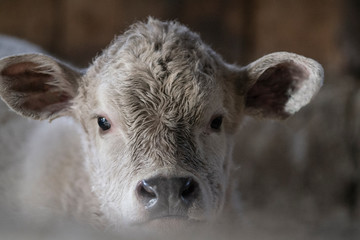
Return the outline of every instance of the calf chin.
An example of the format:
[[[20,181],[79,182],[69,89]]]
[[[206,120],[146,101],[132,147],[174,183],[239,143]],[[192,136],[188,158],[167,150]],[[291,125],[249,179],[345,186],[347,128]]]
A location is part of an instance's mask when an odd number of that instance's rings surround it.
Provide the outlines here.
[[[207,223],[202,221],[189,220],[189,219],[181,217],[171,216],[167,216],[169,217],[166,217],[155,219],[137,226],[142,228],[141,229],[149,232],[164,233],[183,233],[191,231],[195,231],[207,225]]]

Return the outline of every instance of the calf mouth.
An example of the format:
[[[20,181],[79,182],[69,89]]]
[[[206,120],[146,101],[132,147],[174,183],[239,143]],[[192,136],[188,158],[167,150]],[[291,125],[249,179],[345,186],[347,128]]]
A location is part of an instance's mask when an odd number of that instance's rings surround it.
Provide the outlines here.
[[[162,216],[154,217],[142,222],[135,224],[136,226],[148,228],[153,228],[161,230],[162,229],[166,231],[172,231],[178,229],[189,228],[189,227],[193,228],[197,226],[201,226],[205,224],[207,222],[206,221],[198,219],[194,219],[187,217],[189,216],[177,215],[164,215]]]

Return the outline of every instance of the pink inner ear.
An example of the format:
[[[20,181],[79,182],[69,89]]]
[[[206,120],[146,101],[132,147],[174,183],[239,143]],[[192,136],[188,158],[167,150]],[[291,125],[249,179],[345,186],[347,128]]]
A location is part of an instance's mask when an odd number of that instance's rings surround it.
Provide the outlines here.
[[[45,92],[50,90],[51,86],[46,83],[52,81],[52,75],[36,72],[36,65],[33,63],[23,62],[25,63],[21,63],[15,64],[5,69],[2,73],[2,75],[8,77],[7,81],[10,90],[17,92],[23,92],[21,93],[30,92]]]
[[[22,63],[12,64],[12,65],[5,68],[1,73],[3,76],[7,76],[10,77],[18,75],[28,71],[31,69],[34,69],[38,66],[34,63],[30,62],[20,62]]]
[[[16,95],[21,96],[21,109],[33,112],[44,112],[53,113],[62,110],[68,103],[71,98],[69,94],[53,85],[49,84],[50,82],[54,81],[54,77],[50,74],[37,72],[37,64],[29,62],[21,62],[23,63],[14,64],[4,69],[1,74],[6,77],[5,80],[8,89]]]
[[[284,111],[285,106],[291,96],[300,88],[302,84],[309,76],[309,72],[304,67],[293,62],[285,62],[279,64],[264,71],[255,84],[247,93],[245,100],[246,107],[264,116],[268,116],[284,118],[290,115]]]
[[[49,93],[44,93],[40,95],[32,95],[26,98],[24,102],[23,103],[23,108],[36,112],[46,112],[53,113],[61,111],[63,109],[68,106],[70,98],[70,96],[65,94],[61,92],[47,92]]]

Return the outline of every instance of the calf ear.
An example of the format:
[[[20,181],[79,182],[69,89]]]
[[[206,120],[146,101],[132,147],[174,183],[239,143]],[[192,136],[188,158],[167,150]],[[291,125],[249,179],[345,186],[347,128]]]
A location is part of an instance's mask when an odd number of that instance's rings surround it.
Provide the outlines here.
[[[267,55],[250,64],[242,69],[242,76],[246,78],[241,87],[241,91],[245,96],[245,113],[257,117],[263,117],[281,119],[286,118],[298,111],[301,107],[305,106],[318,91],[322,85],[323,81],[323,69],[320,64],[313,60],[296,54],[284,52],[280,52]]]
[[[0,96],[8,105],[12,109],[24,116],[36,119],[52,119],[66,114],[70,109],[72,99],[76,96],[78,88],[78,80],[81,76],[80,71],[74,69],[48,56],[37,54],[27,54],[23,55],[12,56],[0,59]]]

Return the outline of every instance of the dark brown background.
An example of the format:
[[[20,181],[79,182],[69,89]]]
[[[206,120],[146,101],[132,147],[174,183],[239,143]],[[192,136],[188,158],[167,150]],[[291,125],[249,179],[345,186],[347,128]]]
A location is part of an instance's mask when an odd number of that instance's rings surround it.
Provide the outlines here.
[[[193,30],[201,34],[202,38],[229,61],[244,64],[264,54],[275,51],[284,50],[295,52],[314,58],[321,62],[325,67],[338,68],[341,57],[338,47],[339,28],[343,1],[339,0],[231,0],[133,0],[129,1],[117,0],[87,1],[83,0],[0,0],[0,32],[20,37],[38,44],[50,51],[77,64],[86,65],[96,53],[110,42],[114,36],[121,33],[132,23],[138,20],[145,20],[147,16],[152,16],[163,20],[176,19],[187,25]]]

